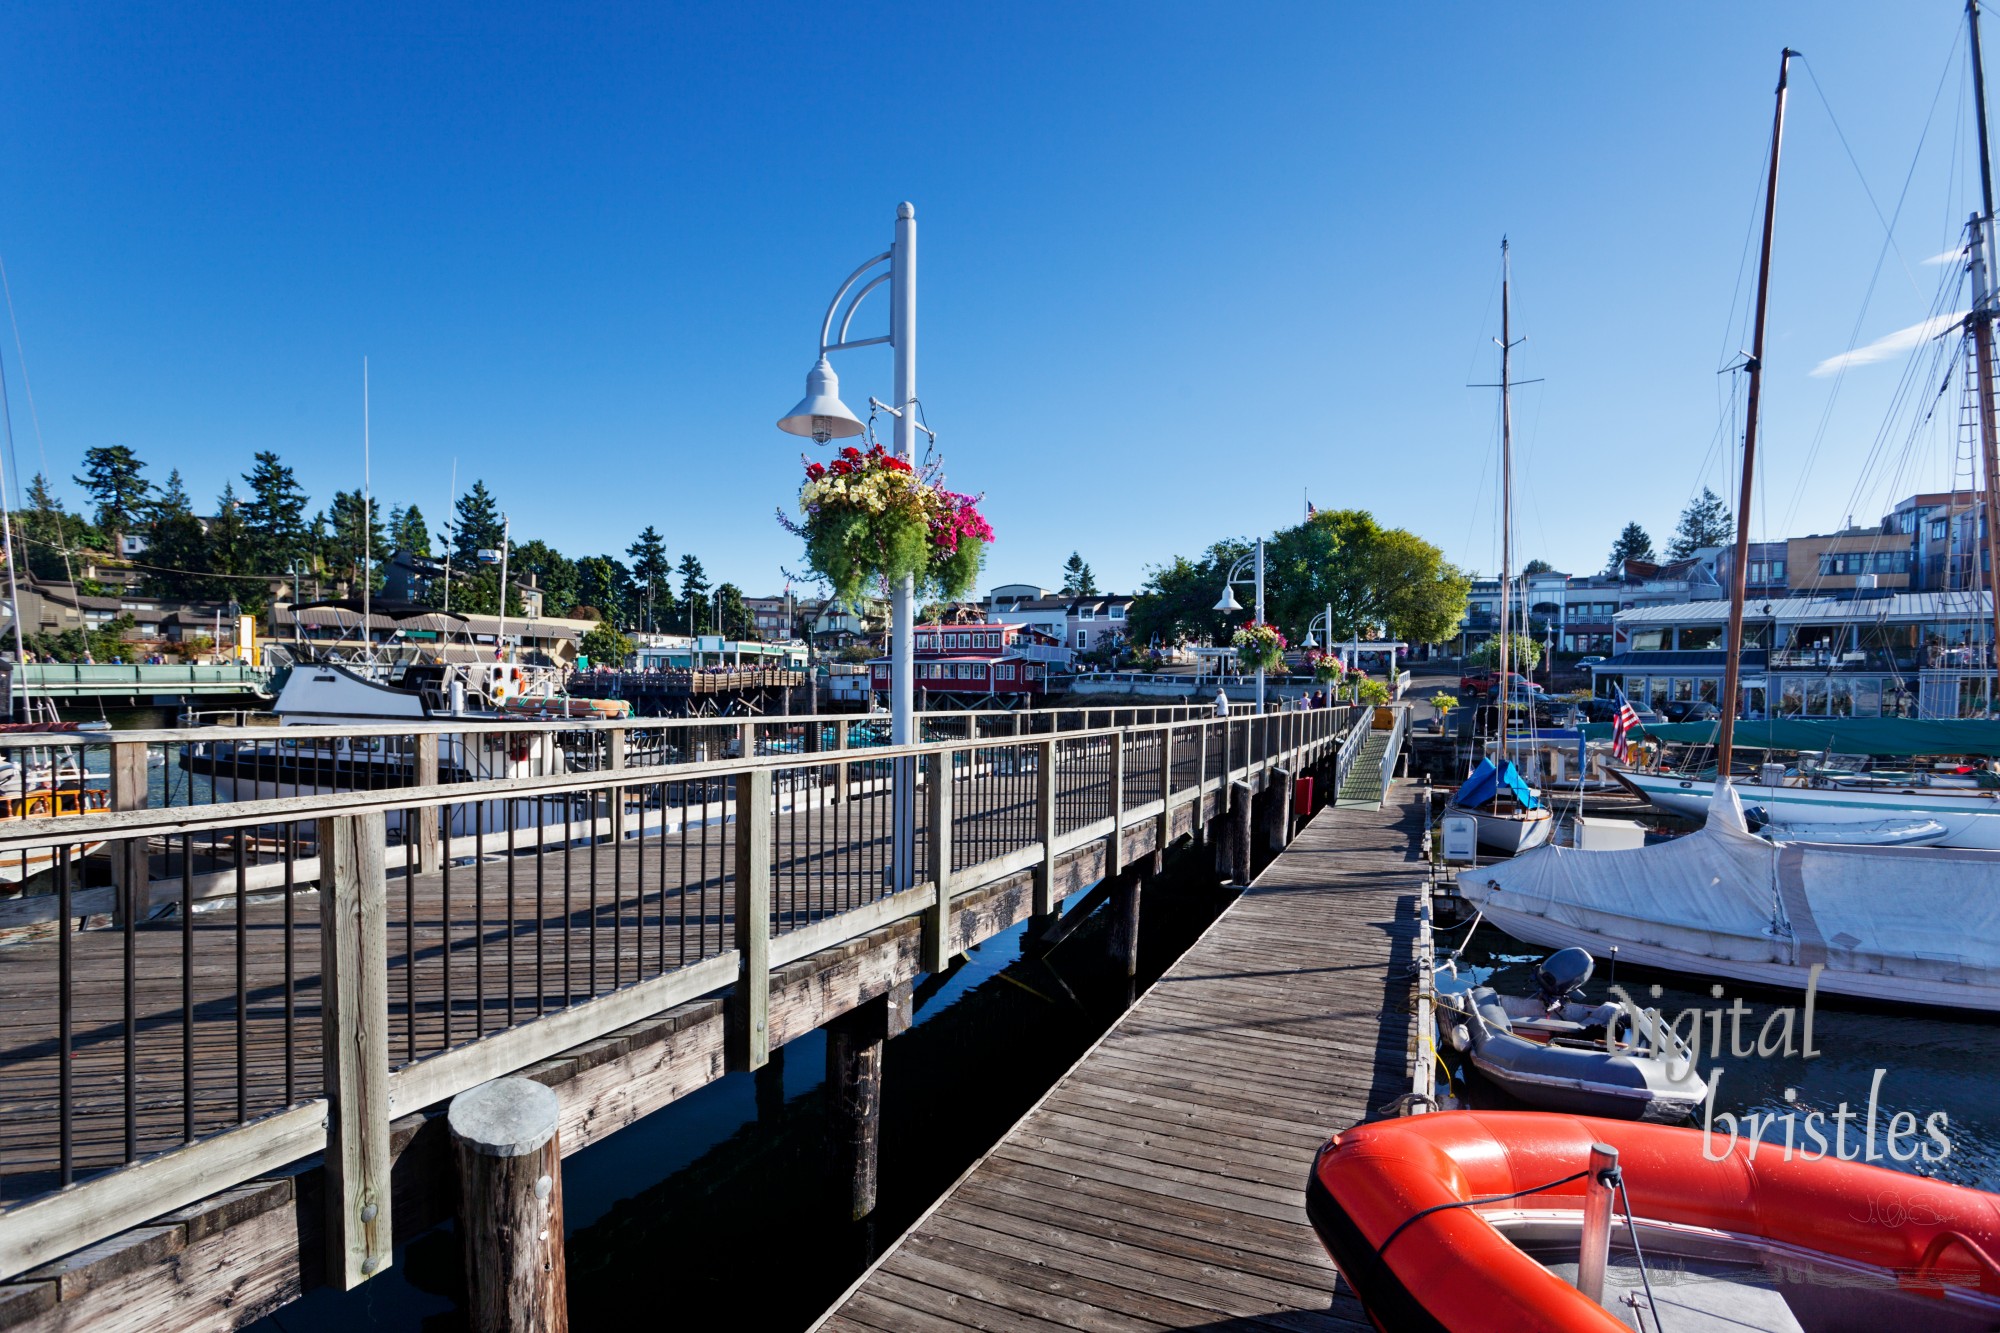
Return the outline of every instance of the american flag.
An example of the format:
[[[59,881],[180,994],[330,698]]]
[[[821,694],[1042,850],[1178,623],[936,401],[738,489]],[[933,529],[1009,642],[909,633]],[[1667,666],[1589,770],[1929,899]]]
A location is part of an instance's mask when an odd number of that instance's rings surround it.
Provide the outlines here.
[[[1614,759],[1623,762],[1628,758],[1630,747],[1629,734],[1640,726],[1640,718],[1620,687],[1615,694],[1617,706],[1613,720],[1612,751]]]

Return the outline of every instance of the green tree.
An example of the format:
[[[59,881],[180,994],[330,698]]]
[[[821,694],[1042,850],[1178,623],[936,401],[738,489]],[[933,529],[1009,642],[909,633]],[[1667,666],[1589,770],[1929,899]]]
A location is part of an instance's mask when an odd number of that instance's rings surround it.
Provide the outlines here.
[[[504,523],[495,499],[480,480],[475,480],[473,487],[456,501],[453,521],[449,524],[448,541],[454,564],[469,572],[478,566],[478,551],[498,549],[503,541]]]
[[[381,588],[380,562],[390,549],[386,532],[381,522],[380,504],[370,496],[366,501],[367,520],[363,520],[364,495],[358,489],[350,492],[337,490],[323,519],[325,533],[321,547],[322,564],[332,578],[353,584],[357,596],[366,558],[376,562],[369,568],[372,592]]]
[[[241,501],[240,516],[248,550],[248,572],[269,574],[288,570],[293,560],[311,558],[306,512],[308,497],[297,484],[293,469],[283,465],[275,451],[260,451],[254,455],[252,471],[243,475],[249,494]]]
[[[390,549],[422,558],[432,555],[432,541],[426,520],[419,507],[413,504],[406,508],[400,506],[392,508],[389,521],[388,534]]]
[[[600,610],[605,624],[615,626],[628,624],[626,588],[630,577],[622,565],[612,557],[601,555],[577,561],[576,601]]]
[[[716,592],[719,605],[720,633],[728,638],[746,640],[757,638],[754,619],[745,602],[743,593],[737,585],[725,581],[717,587]]]
[[[545,613],[552,616],[569,616],[577,595],[577,577],[578,565],[544,542],[537,539],[515,545],[510,556],[510,576],[518,580],[531,573],[542,592]]]
[[[1217,644],[1226,643],[1232,628],[1246,618],[1240,612],[1229,616],[1215,610],[1228,569],[1252,548],[1246,540],[1232,539],[1214,543],[1200,558],[1175,557],[1165,565],[1148,567],[1146,583],[1127,611],[1132,641],[1140,644],[1204,639]]]
[[[1527,562],[1520,571],[1521,576],[1528,576],[1553,572],[1554,568],[1550,562],[1537,558]]]
[[[680,595],[687,613],[690,634],[698,633],[696,626],[710,586],[706,578],[702,562],[692,554],[682,556],[677,570],[681,577]]]
[[[237,595],[246,607],[261,607],[261,590],[255,593],[248,591],[259,587],[254,582],[228,577],[249,573],[252,560],[252,541],[243,518],[242,506],[231,484],[226,484],[216,503],[217,513],[207,527],[206,541],[208,577],[191,582],[191,595],[219,599]]]
[[[579,641],[579,651],[594,665],[623,667],[636,650],[633,640],[606,623],[599,623],[586,632]]]
[[[179,471],[174,469],[152,507],[145,563],[151,567],[142,582],[154,595],[186,601],[203,595],[210,570],[207,532],[194,512]]]
[[[1509,634],[1507,638],[1509,649],[1509,670],[1525,674],[1534,671],[1541,663],[1543,652],[1540,642],[1529,636],[1520,634]],[[1471,665],[1493,667],[1497,665],[1501,637],[1496,634],[1473,649],[1465,660]]]
[[[1687,559],[1699,548],[1726,544],[1734,538],[1734,525],[1729,511],[1721,499],[1705,486],[1700,496],[1690,502],[1681,514],[1667,552],[1669,560]]]
[[[138,531],[149,506],[152,488],[143,475],[144,465],[129,447],[121,445],[91,447],[85,451],[83,459],[84,474],[73,479],[90,497],[94,505],[93,517],[97,527],[107,535]]]
[[[26,546],[26,566],[34,577],[48,581],[67,580],[71,577],[67,553],[81,548],[88,533],[88,525],[81,517],[68,513],[60,499],[55,496],[45,476],[38,473],[32,479],[26,493],[27,506],[16,528],[16,541]]]
[[[1090,566],[1082,560],[1080,553],[1074,551],[1064,565],[1064,578],[1060,591],[1066,595],[1081,596],[1095,596],[1099,591]]]
[[[1302,638],[1304,628],[1324,607],[1332,609],[1331,639],[1366,638],[1376,625],[1384,626],[1392,637],[1415,643],[1438,643],[1456,632],[1464,613],[1471,580],[1446,561],[1439,549],[1404,529],[1382,528],[1366,510],[1321,510],[1301,525],[1279,531],[1267,545],[1266,617],[1291,631],[1288,637]]]
[[[631,575],[644,601],[646,630],[651,633],[655,624],[654,614],[657,597],[663,590],[671,604],[673,565],[664,547],[662,539],[653,526],[648,525],[625,553],[632,558]]]
[[[1653,562],[1656,558],[1651,538],[1637,522],[1628,522],[1614,543],[1606,566],[1606,573],[1612,575],[1622,574],[1625,562],[1631,560]]]

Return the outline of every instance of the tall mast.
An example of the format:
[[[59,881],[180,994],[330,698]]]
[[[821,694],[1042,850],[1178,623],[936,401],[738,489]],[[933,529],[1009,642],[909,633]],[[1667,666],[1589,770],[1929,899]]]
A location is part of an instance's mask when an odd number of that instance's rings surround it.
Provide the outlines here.
[[[1994,202],[1980,37],[1978,0],[1967,0],[1967,14],[1970,36],[1983,214],[1970,220],[1970,244],[1974,302],[1969,320],[1975,343],[1984,482],[1983,487],[1986,573],[1980,581],[1987,590],[1994,635],[1993,651],[1996,676],[1992,698],[2000,698],[2000,588],[1995,585],[2000,576],[2000,431],[1995,418],[1993,348],[1993,301],[1990,246]]]
[[[1733,754],[1733,732],[1739,701],[1743,627],[1755,452],[1758,428],[1775,215],[1789,64],[1795,52],[1786,47],[1781,54],[1780,76],[1776,90],[1752,345],[1746,367],[1749,377],[1734,556],[1730,580],[1730,610],[1726,643],[1724,684],[1717,740],[1717,782],[1728,782]]]
[[[362,527],[364,542],[362,577],[362,641],[365,661],[373,662],[373,651],[371,617],[372,597],[372,492],[370,458],[370,424],[368,358],[364,355],[364,436],[363,440],[364,482],[362,490]]]
[[[1497,766],[1503,773],[1507,759],[1511,586],[1511,352],[1510,297],[1511,275],[1509,242],[1503,235],[1502,334],[1497,341],[1502,352],[1500,389],[1502,394],[1501,543],[1498,681],[1500,754]],[[1496,782],[1494,800],[1497,809],[1502,783]]]

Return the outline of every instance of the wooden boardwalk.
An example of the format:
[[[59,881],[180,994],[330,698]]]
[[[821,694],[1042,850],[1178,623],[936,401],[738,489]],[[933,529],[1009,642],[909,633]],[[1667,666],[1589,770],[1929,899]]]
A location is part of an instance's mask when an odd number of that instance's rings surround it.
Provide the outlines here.
[[[924,1333],[976,1329],[1021,1333],[1179,1329],[1222,1333],[1363,1329],[1368,1325],[1326,1258],[1304,1215],[1304,1185],[1314,1151],[1330,1132],[1388,1112],[1409,1086],[1410,970],[1417,933],[1420,822],[1406,785],[1381,809],[1327,808],[1069,1074],[869,1271],[817,1327],[827,1333]]]

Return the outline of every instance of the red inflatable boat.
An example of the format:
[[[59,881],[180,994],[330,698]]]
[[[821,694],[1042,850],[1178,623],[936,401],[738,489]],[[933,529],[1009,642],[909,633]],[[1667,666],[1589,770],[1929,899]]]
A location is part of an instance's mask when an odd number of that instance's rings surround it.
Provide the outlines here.
[[[1896,1330],[1906,1333],[1989,1333],[2000,1326],[2000,1197],[1836,1157],[1785,1156],[1784,1142],[1736,1143],[1720,1161],[1707,1160],[1700,1130],[1542,1113],[1453,1111],[1369,1124],[1338,1135],[1319,1151],[1308,1185],[1308,1212],[1321,1240],[1379,1328],[1388,1333],[1491,1330],[1509,1333],[1602,1333],[1635,1328],[1673,1333],[1756,1329],[1803,1333]],[[1575,1287],[1592,1144],[1615,1148],[1632,1225],[1617,1202],[1601,1304]]]

